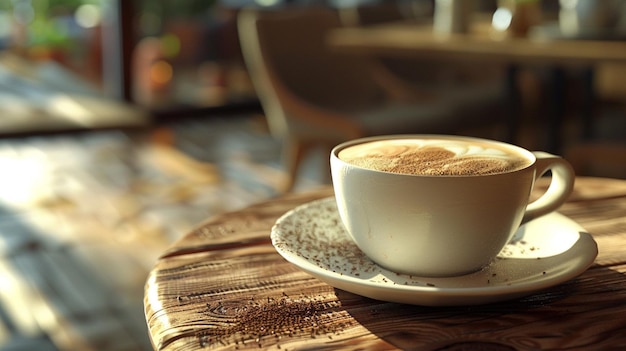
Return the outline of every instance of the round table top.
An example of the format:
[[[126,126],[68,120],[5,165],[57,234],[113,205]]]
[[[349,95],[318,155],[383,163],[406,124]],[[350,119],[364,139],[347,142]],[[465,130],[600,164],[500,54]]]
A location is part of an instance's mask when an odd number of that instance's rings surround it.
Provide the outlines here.
[[[236,211],[213,217],[183,237],[162,254],[149,275],[145,289],[145,313],[153,346],[157,350],[310,349],[434,349],[457,350],[486,349],[495,350],[573,348],[615,349],[626,346],[626,278],[626,180],[578,177],[572,197],[557,211],[585,228],[597,243],[599,253],[591,267],[575,278],[521,298],[476,306],[427,307],[374,300],[333,287],[313,277],[279,255],[270,240],[270,231],[279,217],[297,206],[334,195],[331,187],[305,193],[289,194]],[[547,183],[539,181],[534,191],[544,191]]]

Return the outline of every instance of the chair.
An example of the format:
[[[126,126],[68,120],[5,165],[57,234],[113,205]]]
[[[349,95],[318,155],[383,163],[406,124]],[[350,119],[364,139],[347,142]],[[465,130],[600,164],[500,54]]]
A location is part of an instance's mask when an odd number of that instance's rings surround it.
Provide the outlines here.
[[[498,114],[475,109],[474,98],[469,94],[446,99],[426,91],[417,91],[393,79],[377,80],[372,70],[374,61],[362,56],[340,54],[326,45],[325,38],[328,31],[341,26],[338,14],[332,9],[320,7],[305,7],[274,10],[250,8],[242,10],[238,17],[238,29],[242,51],[247,68],[267,119],[271,133],[284,142],[284,160],[289,177],[283,190],[288,191],[292,190],[304,154],[314,146],[323,146],[327,151],[337,143],[350,139],[372,135],[407,133],[459,133],[462,129],[501,121]],[[502,100],[495,93],[491,106],[501,107]]]

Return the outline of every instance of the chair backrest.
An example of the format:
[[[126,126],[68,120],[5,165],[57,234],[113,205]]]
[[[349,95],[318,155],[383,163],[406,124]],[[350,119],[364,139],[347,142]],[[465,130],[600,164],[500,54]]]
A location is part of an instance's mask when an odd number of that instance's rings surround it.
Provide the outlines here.
[[[282,133],[287,127],[289,118],[298,118],[288,108],[295,102],[303,103],[330,109],[341,109],[348,106],[371,104],[383,98],[384,94],[380,87],[372,80],[369,71],[368,61],[335,52],[326,44],[326,36],[328,31],[341,26],[337,13],[332,9],[320,7],[307,7],[303,8],[284,8],[276,10],[245,9],[240,12],[238,22],[240,41],[246,65],[273,132]]]

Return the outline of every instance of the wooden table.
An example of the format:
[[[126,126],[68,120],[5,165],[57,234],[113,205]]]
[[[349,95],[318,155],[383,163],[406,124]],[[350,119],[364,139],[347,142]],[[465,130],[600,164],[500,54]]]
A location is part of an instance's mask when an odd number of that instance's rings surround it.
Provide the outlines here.
[[[474,21],[469,33],[453,34],[433,34],[432,25],[409,22],[396,22],[364,27],[351,27],[339,28],[329,33],[328,42],[331,47],[346,54],[388,58],[421,59],[432,59],[442,62],[468,62],[505,64],[509,68],[507,74],[507,87],[511,100],[509,121],[514,132],[520,122],[521,99],[517,79],[519,67],[536,67],[547,68],[550,74],[551,84],[550,92],[552,104],[546,106],[548,113],[546,123],[547,136],[546,145],[540,148],[555,153],[562,153],[562,126],[566,111],[566,69],[576,69],[580,74],[584,90],[581,111],[581,139],[588,140],[593,138],[593,123],[596,98],[594,88],[594,69],[598,64],[609,63],[626,63],[626,40],[586,40],[556,37],[548,31],[525,38],[496,39],[488,21],[483,19]],[[515,141],[512,135],[509,141]]]
[[[569,39],[547,35],[536,35],[524,38],[513,38],[499,39],[492,33],[488,22],[476,21],[468,33],[444,34],[435,34],[431,25],[427,25],[410,22],[393,22],[379,25],[363,27],[346,27],[337,29],[328,34],[328,44],[339,50],[352,53],[359,53],[382,56],[427,57],[443,60],[457,61],[477,60],[481,62],[497,62],[527,64],[583,66],[606,62],[626,63],[626,41],[614,40],[593,40]]]
[[[587,229],[598,243],[599,254],[593,266],[577,278],[520,299],[478,306],[448,307],[426,307],[377,301],[334,288],[305,273],[278,255],[270,241],[270,230],[279,216],[298,205],[334,195],[330,188],[299,194],[291,194],[210,219],[177,242],[161,256],[149,275],[145,289],[145,312],[152,342],[155,350],[324,349],[370,349],[460,350],[483,349],[495,350],[582,349],[622,349],[626,347],[626,180],[578,178],[573,196],[559,211]],[[542,182],[538,188],[546,189]]]

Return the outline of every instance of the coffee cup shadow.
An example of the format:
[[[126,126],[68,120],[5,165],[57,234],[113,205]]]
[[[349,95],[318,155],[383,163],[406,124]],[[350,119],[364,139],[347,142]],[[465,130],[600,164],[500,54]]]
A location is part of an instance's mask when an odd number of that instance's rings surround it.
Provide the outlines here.
[[[334,289],[335,293],[345,310],[360,326],[395,348],[405,350],[515,350],[528,349],[531,344],[533,349],[549,348],[550,343],[567,337],[572,329],[583,330],[590,327],[588,319],[579,317],[588,314],[614,316],[616,300],[603,297],[614,293],[595,283],[598,280],[622,281],[626,274],[605,267],[595,266],[580,277],[536,292],[524,297],[487,304],[471,306],[440,306],[436,307],[401,304],[370,299],[339,289]],[[529,323],[533,324],[535,328],[544,328],[551,333],[536,335],[528,333]],[[617,331],[624,323],[613,317]],[[586,303],[592,294],[597,303],[593,304]],[[618,299],[622,305],[626,303],[626,295]]]

